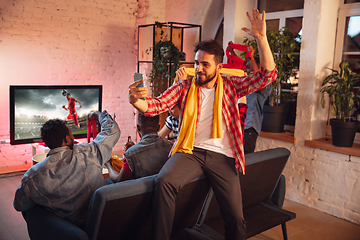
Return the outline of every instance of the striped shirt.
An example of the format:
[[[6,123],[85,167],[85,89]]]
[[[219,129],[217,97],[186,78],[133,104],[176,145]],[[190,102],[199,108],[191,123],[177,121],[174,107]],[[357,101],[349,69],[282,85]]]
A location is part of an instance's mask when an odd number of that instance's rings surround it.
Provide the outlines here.
[[[173,117],[174,116],[168,116],[165,121],[166,127],[171,130],[173,131],[173,135],[174,139],[177,139],[179,132],[179,121],[178,119]]]
[[[250,94],[264,87],[275,80],[277,75],[276,67],[274,70],[270,71],[261,67],[260,71],[252,73],[246,76],[241,77],[231,76],[223,76],[224,88],[224,92],[222,104],[222,113],[226,121],[226,125],[231,137],[235,159],[235,167],[244,174],[245,172],[245,163],[243,145],[243,133],[244,129],[241,125],[241,119],[238,104],[238,99],[242,97]],[[185,107],[187,96],[193,78],[188,78],[173,85],[162,94],[155,98],[146,98],[148,105],[148,109],[145,115],[154,116],[172,109],[176,104],[180,110],[179,123],[180,128],[181,128],[183,113]],[[196,124],[198,123],[201,112],[201,92],[199,89],[198,94],[198,110]]]

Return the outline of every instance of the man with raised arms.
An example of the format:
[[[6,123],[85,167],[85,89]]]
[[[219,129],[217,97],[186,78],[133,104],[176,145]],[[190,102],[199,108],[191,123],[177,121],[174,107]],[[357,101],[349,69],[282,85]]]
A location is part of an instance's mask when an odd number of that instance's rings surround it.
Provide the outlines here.
[[[261,69],[244,77],[221,77],[219,72],[222,67],[224,52],[222,46],[214,40],[201,41],[195,45],[195,77],[186,79],[173,85],[158,97],[154,98],[147,97],[147,88],[136,87],[142,80],[129,85],[129,102],[137,109],[146,115],[153,116],[169,110],[176,106],[180,108],[180,130],[178,138],[172,150],[171,156],[159,173],[155,181],[155,189],[153,199],[153,220],[152,239],[165,240],[170,238],[175,210],[175,202],[178,191],[187,183],[204,173],[211,184],[225,222],[225,239],[229,240],[240,239],[246,239],[246,227],[243,212],[240,182],[238,176],[239,170],[245,175],[245,166],[243,148],[243,130],[240,124],[240,116],[237,104],[239,98],[250,94],[266,86],[276,79],[277,72],[272,53],[269,46],[266,34],[265,11],[261,16],[258,10],[253,10],[253,16],[247,13],[251,25],[250,29],[244,28],[242,29],[256,39],[259,51]],[[142,96],[147,98],[141,101]]]

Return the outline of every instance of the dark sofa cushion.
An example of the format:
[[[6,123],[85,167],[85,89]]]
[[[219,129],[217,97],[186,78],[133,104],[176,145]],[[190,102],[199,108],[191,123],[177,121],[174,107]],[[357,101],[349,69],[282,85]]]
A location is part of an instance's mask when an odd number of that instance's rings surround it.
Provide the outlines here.
[[[136,239],[143,240],[150,239],[151,235],[151,210],[153,187],[153,183],[156,175],[147,177],[118,183],[105,186],[98,189],[94,194],[90,203],[87,222],[85,229],[90,239],[105,239],[109,240],[114,239]],[[203,175],[186,185],[180,190],[177,196],[173,228],[173,234],[187,227],[191,227],[195,224],[210,186],[204,175]]]
[[[29,237],[33,240],[42,240],[46,239],[59,240],[87,240],[89,239],[87,235],[84,230],[69,222],[59,217],[52,212],[39,205],[37,205],[26,211],[23,215],[27,223]]]

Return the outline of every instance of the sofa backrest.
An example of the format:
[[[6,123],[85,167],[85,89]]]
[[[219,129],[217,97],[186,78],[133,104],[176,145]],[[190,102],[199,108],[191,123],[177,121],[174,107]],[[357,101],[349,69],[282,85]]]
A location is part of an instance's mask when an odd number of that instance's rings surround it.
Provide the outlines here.
[[[148,177],[122,182],[105,186],[98,189],[94,194],[91,200],[85,230],[90,239],[139,239],[143,240],[150,239],[151,235],[151,207],[153,188],[153,182],[156,175]],[[198,216],[210,186],[204,175],[203,175],[184,186],[179,192],[176,201],[176,208],[173,231],[179,231],[184,228],[193,226],[196,222]]]
[[[118,183],[105,186],[98,189],[94,194],[91,200],[85,230],[88,235],[90,240],[101,239],[134,239],[145,240],[151,238],[151,208],[153,188],[153,182],[156,175],[147,177]],[[246,175],[239,174],[242,189],[243,203],[244,208],[253,204],[269,201],[272,193],[289,156],[291,152],[284,148],[277,148],[246,155]],[[184,186],[179,192],[176,201],[176,208],[173,226],[173,232],[177,232],[184,228],[194,226],[197,221],[199,215],[205,217],[220,216],[218,206],[212,207],[210,205],[209,213],[204,212],[200,215],[204,203],[211,186],[203,175]],[[211,204],[215,203],[217,205],[215,198],[212,198]]]
[[[269,201],[288,159],[290,155],[290,151],[285,148],[276,148],[249,154],[247,154],[245,158],[246,162],[246,169],[245,167],[246,174],[239,176],[241,184],[242,193],[243,199],[243,206],[244,208],[261,202],[265,202]]]
[[[290,151],[285,148],[275,148],[248,154],[245,155],[245,175],[239,173],[239,178],[241,183],[243,206],[245,208],[260,202],[265,202],[269,201],[283,170],[290,155]],[[213,192],[209,192],[209,197],[205,203],[200,216],[197,222],[198,226],[204,222],[221,218],[220,210],[216,198],[212,196]],[[222,219],[220,219],[221,225],[223,225]]]

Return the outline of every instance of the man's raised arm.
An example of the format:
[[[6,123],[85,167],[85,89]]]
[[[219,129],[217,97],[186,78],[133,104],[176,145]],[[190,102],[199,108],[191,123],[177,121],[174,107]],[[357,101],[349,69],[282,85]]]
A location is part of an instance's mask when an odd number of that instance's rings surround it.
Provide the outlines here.
[[[80,101],[76,99],[75,98],[75,102],[77,102],[78,103],[80,108],[82,107],[82,105]]]
[[[243,30],[256,39],[258,48],[260,61],[260,65],[264,68],[268,70],[272,70],[275,68],[275,64],[271,50],[267,39],[266,32],[265,11],[263,11],[262,15],[262,19],[261,17],[258,9],[253,9],[253,17],[251,17],[251,16],[248,12],[246,13],[249,19],[251,24],[250,29],[244,27],[244,28],[241,29]]]
[[[138,110],[142,113],[144,113],[147,111],[148,107],[148,105],[146,101],[140,98],[144,98],[146,97],[148,93],[148,89],[145,87],[138,87],[136,86],[143,82],[144,82],[143,78],[142,80],[138,81],[135,82],[130,85],[129,86],[129,102]]]

